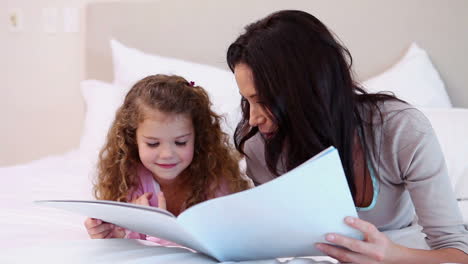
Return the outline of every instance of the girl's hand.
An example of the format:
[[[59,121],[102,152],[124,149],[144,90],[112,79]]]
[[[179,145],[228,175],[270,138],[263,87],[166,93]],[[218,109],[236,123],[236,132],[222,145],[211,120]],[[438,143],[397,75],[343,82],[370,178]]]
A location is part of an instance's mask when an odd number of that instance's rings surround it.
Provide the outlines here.
[[[125,232],[123,228],[109,223],[103,222],[102,220],[93,218],[87,218],[84,223],[85,226],[90,237],[90,238],[95,239],[119,238],[123,238],[125,236]]]
[[[152,197],[153,193],[151,192],[146,192],[146,193],[131,201],[131,203],[132,203],[140,205],[150,206],[149,201]],[[157,195],[158,201],[158,208],[162,209],[167,210],[166,204],[166,200],[164,195],[163,192],[159,192]]]
[[[157,194],[158,202],[158,208],[162,209],[167,210],[166,201],[165,197],[163,193],[164,192],[160,192]]]
[[[321,251],[333,258],[337,259],[341,262],[350,262],[360,264],[395,263],[399,261],[394,258],[398,258],[401,247],[391,241],[372,224],[357,218],[351,217],[345,217],[345,223],[354,228],[360,231],[364,234],[364,239],[363,241],[336,234],[326,234],[326,240],[337,245],[344,247],[343,248],[323,243],[317,243],[316,247]]]
[[[147,192],[137,198],[131,201],[131,203],[135,204],[140,205],[150,206],[149,201],[151,198],[153,194],[152,192]]]

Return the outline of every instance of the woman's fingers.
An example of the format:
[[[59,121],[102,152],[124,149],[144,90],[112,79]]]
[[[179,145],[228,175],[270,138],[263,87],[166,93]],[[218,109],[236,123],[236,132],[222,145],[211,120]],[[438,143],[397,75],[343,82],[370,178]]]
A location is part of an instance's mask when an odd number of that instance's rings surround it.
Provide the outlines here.
[[[316,245],[318,249],[330,256],[338,259],[342,261],[357,263],[385,263],[390,258],[395,255],[395,245],[382,233],[374,225],[370,223],[354,217],[346,217],[345,222],[351,227],[361,231],[364,235],[364,239],[363,241],[337,234],[327,234],[325,238],[328,241],[336,245],[320,243]]]
[[[159,192],[157,195],[158,201],[158,208],[166,210],[167,209],[165,196],[164,196],[163,192]]]
[[[327,255],[340,261],[340,263],[376,263],[371,259],[363,255],[343,248],[339,248],[335,246],[323,243],[320,243],[316,244],[317,249],[318,249],[323,252]]]
[[[348,217],[345,218],[345,223],[354,228],[360,231],[364,234],[364,240],[369,241],[375,241],[379,239],[380,235],[380,231],[372,224],[366,221],[362,220],[358,218],[348,216]]]
[[[371,256],[373,256],[377,251],[374,246],[374,245],[363,241],[348,237],[336,234],[327,234],[325,238],[326,238],[326,240],[330,242],[348,249],[354,252],[360,253],[364,255]]]

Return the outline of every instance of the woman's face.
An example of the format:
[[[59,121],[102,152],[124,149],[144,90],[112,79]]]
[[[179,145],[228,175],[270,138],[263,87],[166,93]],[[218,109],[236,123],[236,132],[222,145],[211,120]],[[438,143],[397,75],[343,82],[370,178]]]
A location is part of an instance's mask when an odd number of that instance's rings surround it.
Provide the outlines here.
[[[249,66],[243,63],[240,63],[235,66],[234,71],[235,77],[241,96],[248,101],[250,110],[249,115],[249,125],[252,127],[257,127],[264,137],[268,138],[272,136],[276,129],[276,126],[271,117],[272,116],[268,109],[265,108],[263,104],[259,101],[253,79],[253,75],[251,70]]]

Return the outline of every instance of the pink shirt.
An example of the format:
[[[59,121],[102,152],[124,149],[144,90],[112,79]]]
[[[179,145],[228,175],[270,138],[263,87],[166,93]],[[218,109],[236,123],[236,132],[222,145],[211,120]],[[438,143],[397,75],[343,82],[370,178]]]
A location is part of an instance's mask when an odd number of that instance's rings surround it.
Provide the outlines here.
[[[137,198],[147,192],[152,192],[153,194],[149,202],[150,206],[158,207],[158,203],[157,194],[161,191],[159,184],[155,180],[151,172],[143,166],[139,166],[137,173],[140,179],[138,187],[129,195],[127,200],[131,201]],[[178,244],[158,238],[135,232],[129,230],[125,230],[125,238],[132,239],[138,239],[151,241],[165,246],[179,246]],[[226,184],[222,184],[224,185],[215,193],[215,197],[219,197],[230,194]]]

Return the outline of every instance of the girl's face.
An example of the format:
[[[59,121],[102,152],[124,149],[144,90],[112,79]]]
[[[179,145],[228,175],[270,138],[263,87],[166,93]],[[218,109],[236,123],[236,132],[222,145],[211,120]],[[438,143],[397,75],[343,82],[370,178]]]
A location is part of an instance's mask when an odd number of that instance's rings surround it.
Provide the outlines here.
[[[187,115],[183,114],[168,114],[157,111],[148,111],[143,122],[140,123],[136,131],[137,142],[140,160],[145,167],[152,172],[156,180],[160,183],[173,181],[181,172],[189,166],[193,159],[195,134],[191,118]]]
[[[256,91],[254,83],[252,71],[248,65],[241,63],[235,66],[234,70],[235,78],[239,89],[240,95],[248,101],[250,109],[249,118],[249,125],[253,127],[258,127],[259,131],[267,138],[272,136],[276,129],[276,125],[271,118],[271,114],[269,112],[259,100]]]

